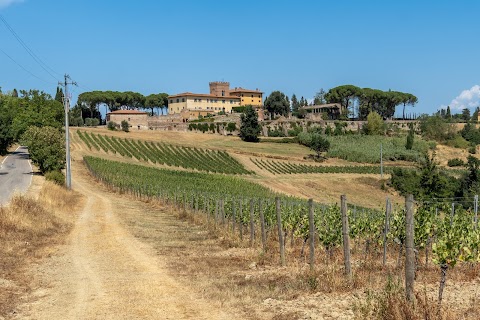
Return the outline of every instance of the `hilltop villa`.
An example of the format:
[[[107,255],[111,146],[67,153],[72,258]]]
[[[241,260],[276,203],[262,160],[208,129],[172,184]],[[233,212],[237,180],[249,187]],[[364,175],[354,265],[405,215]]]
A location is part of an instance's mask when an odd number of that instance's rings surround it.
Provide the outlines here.
[[[245,89],[240,87],[232,89],[230,89],[230,82],[209,82],[210,92],[209,94],[200,94],[188,92],[170,96],[168,98],[168,106],[169,114],[176,114],[188,111],[199,115],[214,114],[221,112],[229,113],[232,112],[232,107],[248,105],[259,107],[263,105],[263,92],[259,91],[258,89],[254,90]]]

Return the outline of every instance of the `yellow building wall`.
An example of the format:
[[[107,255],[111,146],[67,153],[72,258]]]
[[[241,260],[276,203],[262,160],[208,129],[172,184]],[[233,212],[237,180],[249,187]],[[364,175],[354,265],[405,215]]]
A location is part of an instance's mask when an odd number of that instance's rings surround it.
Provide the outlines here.
[[[173,103],[170,103],[169,101],[168,108],[169,114],[171,114],[180,113],[182,110],[187,108],[187,100],[188,99],[184,98],[185,100],[186,101],[182,102],[182,98],[179,98],[179,102],[175,102],[177,101],[177,99],[173,99]]]
[[[203,97],[187,96],[183,98],[180,96],[178,104],[176,101],[177,97],[173,99],[174,103],[169,103],[168,110],[169,108],[169,114],[181,113],[180,112],[185,109],[194,110],[211,110],[215,113],[218,113],[222,111],[229,113],[232,111],[232,107],[240,106],[240,99],[234,99],[227,97]],[[182,99],[185,99],[185,102],[182,102]]]
[[[263,94],[258,92],[242,92],[240,93],[233,93],[231,94],[241,98],[241,105],[243,106],[247,105],[258,106],[263,106]]]

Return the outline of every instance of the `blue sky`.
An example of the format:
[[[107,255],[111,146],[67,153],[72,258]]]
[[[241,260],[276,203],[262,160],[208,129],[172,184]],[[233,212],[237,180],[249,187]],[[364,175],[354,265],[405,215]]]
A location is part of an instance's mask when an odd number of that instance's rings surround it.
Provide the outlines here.
[[[385,90],[389,89],[413,93],[419,98],[419,104],[407,112],[431,113],[443,106],[450,105],[457,110],[480,105],[480,47],[478,23],[480,16],[480,1],[405,0],[401,1],[348,0],[326,1],[249,0],[241,1],[190,0],[182,1],[116,1],[0,0],[0,13],[33,52],[54,71],[53,77],[35,62],[0,21],[0,49],[42,80],[32,77],[0,51],[0,86],[4,90],[37,88],[54,94],[57,78],[67,72],[81,85],[74,91],[74,97],[82,91],[95,90],[137,91],[146,94],[164,92],[173,94],[186,91],[208,93],[208,81],[227,80],[233,86],[259,88],[268,94],[275,89],[311,99],[320,88],[328,89],[338,85],[348,84]]]

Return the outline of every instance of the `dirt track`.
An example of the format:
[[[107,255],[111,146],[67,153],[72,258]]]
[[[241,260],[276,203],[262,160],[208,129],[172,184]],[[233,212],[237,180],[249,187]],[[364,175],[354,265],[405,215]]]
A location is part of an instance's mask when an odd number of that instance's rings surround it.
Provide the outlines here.
[[[217,309],[212,305],[190,293],[188,289],[178,283],[166,270],[165,262],[153,252],[151,248],[135,239],[118,220],[115,213],[115,202],[126,201],[117,195],[107,194],[103,191],[93,188],[87,179],[81,176],[86,173],[77,171],[74,177],[74,188],[86,196],[87,201],[66,244],[58,253],[35,270],[34,290],[18,313],[15,319],[231,319],[232,317]]]

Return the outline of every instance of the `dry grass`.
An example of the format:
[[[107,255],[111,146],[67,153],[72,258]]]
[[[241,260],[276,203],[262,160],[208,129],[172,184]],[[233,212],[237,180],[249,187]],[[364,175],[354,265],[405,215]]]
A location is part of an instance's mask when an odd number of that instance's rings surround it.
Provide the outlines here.
[[[27,273],[31,263],[51,254],[53,248],[56,244],[61,243],[73,224],[73,213],[79,202],[78,194],[66,190],[52,183],[45,182],[37,200],[19,195],[14,196],[9,206],[0,208],[0,315],[5,315],[11,312],[15,307],[19,294],[28,291],[30,279]]]

